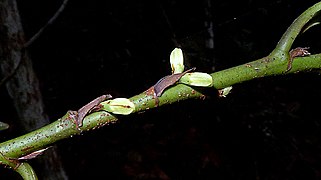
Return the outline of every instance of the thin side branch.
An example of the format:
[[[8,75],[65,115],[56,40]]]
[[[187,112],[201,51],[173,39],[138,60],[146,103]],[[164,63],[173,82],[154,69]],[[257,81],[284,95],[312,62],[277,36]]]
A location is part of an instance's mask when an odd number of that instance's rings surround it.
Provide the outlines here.
[[[26,48],[30,46],[35,40],[39,38],[39,37],[47,27],[53,23],[63,11],[65,8],[68,1],[69,0],[64,0],[62,4],[51,19],[30,39],[27,43],[25,43],[24,47]]]
[[[45,29],[54,22],[63,11],[65,8],[68,1],[69,0],[64,0],[62,4],[51,19],[31,38],[30,38],[28,42],[26,42],[23,46],[23,48],[27,48],[28,47],[37,39],[38,39]],[[16,72],[20,65],[22,61],[21,58],[19,61],[9,74],[6,75],[0,82],[0,87],[8,81]]]
[[[289,54],[288,53],[290,50],[293,43],[296,38],[300,33],[305,25],[321,10],[321,2],[319,2],[309,8],[304,12],[296,19],[294,21],[288,28],[281,38],[276,47],[271,53],[270,55],[275,56],[282,56],[284,60],[285,59],[289,58]]]

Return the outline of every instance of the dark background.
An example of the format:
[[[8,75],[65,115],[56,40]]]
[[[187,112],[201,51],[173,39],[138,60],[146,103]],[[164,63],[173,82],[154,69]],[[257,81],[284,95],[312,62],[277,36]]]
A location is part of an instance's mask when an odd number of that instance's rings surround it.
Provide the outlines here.
[[[129,179],[227,179],[321,179],[320,107],[320,74],[312,72],[254,80],[234,86],[232,93],[225,98],[210,97],[204,100],[190,100],[140,113],[120,118],[117,123],[57,143],[67,172],[70,179],[100,178]],[[210,73],[238,65],[266,56],[275,46],[279,39],[295,18],[318,1],[262,0],[245,0],[235,1],[225,0],[211,1],[211,19],[205,15],[206,1],[186,1],[182,0],[162,1],[102,1],[96,0],[86,1],[70,0],[65,9],[59,17],[28,49],[39,79],[47,113],[53,122],[71,109],[77,109],[99,95],[109,93],[116,97],[130,97],[144,91],[162,77],[170,73],[169,54],[178,44],[182,47],[185,57],[186,68],[197,66],[197,70]],[[61,5],[61,1],[45,0],[18,0],[23,25],[28,39],[42,27]],[[20,135],[14,124],[15,112],[6,94],[5,88],[0,88],[0,97],[10,105],[3,107],[0,117],[7,120],[11,127],[7,132],[1,132],[1,141]],[[310,53],[319,53],[321,49],[320,36],[320,26],[316,26],[300,36],[295,42],[294,46],[311,47]],[[214,26],[214,50],[207,49],[204,45],[208,35],[203,23],[208,19],[212,21]]]

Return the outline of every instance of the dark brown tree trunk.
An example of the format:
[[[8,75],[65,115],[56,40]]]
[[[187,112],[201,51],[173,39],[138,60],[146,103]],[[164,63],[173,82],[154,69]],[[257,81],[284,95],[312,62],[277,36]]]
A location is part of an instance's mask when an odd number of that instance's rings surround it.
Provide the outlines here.
[[[31,60],[28,55],[26,50],[23,47],[25,43],[23,30],[20,19],[19,13],[17,7],[16,0],[2,0],[0,4],[0,64],[3,77],[10,76],[5,85],[15,107],[19,121],[15,122],[21,124],[26,131],[30,131],[49,123],[49,120],[44,111],[44,107],[41,94],[39,88],[38,80],[33,70]],[[37,169],[35,169],[39,179],[68,179],[63,168],[55,147],[50,149],[45,155],[35,160],[36,161]]]

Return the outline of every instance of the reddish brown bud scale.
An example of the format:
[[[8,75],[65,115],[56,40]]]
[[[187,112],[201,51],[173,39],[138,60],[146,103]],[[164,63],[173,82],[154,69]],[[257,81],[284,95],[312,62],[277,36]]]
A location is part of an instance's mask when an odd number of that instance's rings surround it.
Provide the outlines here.
[[[309,47],[298,47],[294,49],[292,49],[289,53],[290,57],[288,61],[288,64],[286,72],[288,72],[290,69],[291,71],[293,60],[295,57],[303,57],[311,54],[308,51]]]
[[[89,113],[102,102],[108,99],[112,98],[112,96],[108,94],[107,95],[103,95],[96,98],[78,110],[76,121],[78,127],[80,127],[82,126],[82,122],[85,116]]]
[[[160,79],[154,86],[154,92],[157,97],[160,97],[165,89],[171,86],[176,83],[179,79],[187,73],[196,69],[195,67],[181,73],[178,73],[166,76]]]

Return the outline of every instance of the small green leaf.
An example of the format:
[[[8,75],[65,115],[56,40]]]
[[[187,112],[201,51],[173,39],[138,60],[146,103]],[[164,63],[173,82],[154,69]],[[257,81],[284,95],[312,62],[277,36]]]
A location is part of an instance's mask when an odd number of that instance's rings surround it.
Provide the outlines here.
[[[104,107],[101,109],[107,111],[111,113],[118,114],[127,115],[131,113],[135,110],[135,106],[133,102],[126,98],[116,98],[114,99],[105,101],[101,103],[100,104]]]
[[[171,52],[170,57],[170,62],[172,70],[172,74],[180,73],[184,71],[184,64],[183,53],[181,49],[180,48],[176,48]]]
[[[225,97],[231,92],[232,88],[232,86],[230,86],[219,90],[219,97]]]
[[[194,72],[192,73],[188,73],[183,76],[179,81],[179,82],[190,85],[194,86],[205,87],[211,86],[213,81],[213,80],[210,74],[199,72]]]
[[[9,128],[9,125],[6,123],[0,121],[0,131],[4,130]]]

